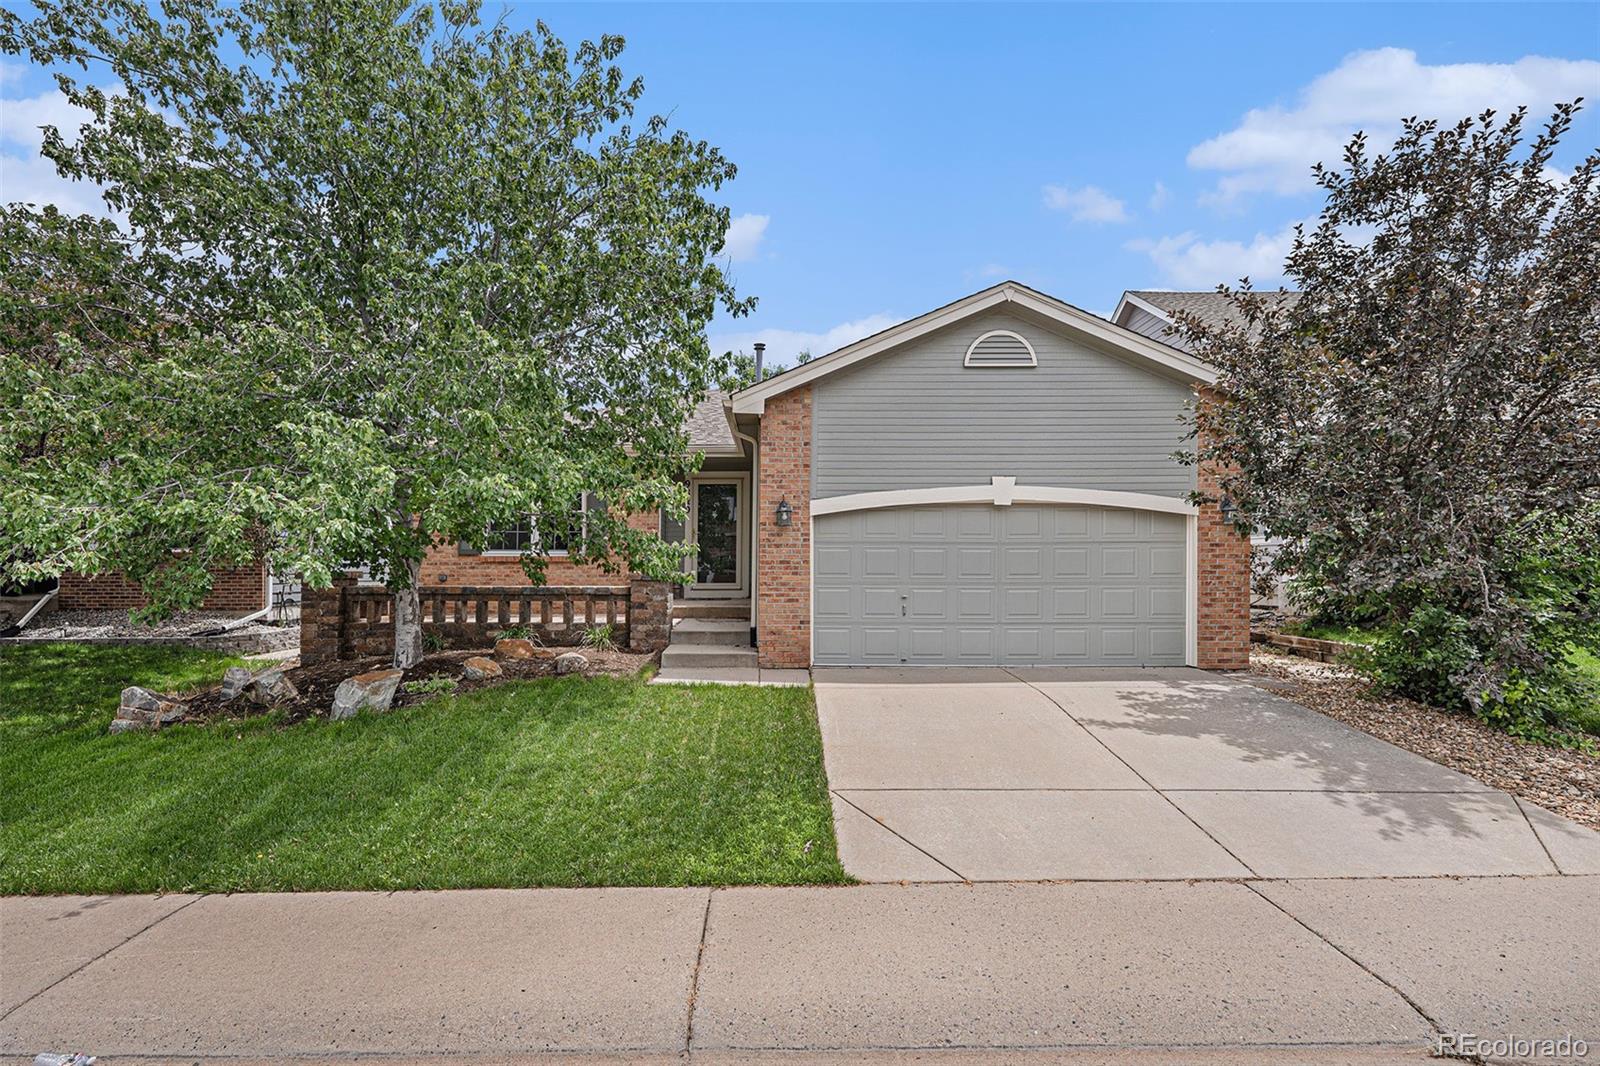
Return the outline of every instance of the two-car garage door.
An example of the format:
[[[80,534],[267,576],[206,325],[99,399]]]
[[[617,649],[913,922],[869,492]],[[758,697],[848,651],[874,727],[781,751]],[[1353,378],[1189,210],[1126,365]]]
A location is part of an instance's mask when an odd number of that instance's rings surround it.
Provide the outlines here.
[[[1186,657],[1186,519],[1180,514],[1092,506],[964,504],[854,511],[818,516],[814,528],[814,662],[818,665],[961,664],[1182,665]]]

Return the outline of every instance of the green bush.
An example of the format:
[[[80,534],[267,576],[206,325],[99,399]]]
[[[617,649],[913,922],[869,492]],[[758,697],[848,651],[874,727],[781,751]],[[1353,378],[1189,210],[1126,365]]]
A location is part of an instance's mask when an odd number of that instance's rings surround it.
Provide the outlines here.
[[[596,651],[615,651],[617,646],[612,625],[608,624],[598,624],[587,627],[582,634],[581,645]]]
[[[1504,583],[1512,598],[1489,609],[1463,592],[1447,593],[1430,586],[1410,586],[1397,591],[1388,603],[1374,643],[1351,654],[1350,661],[1369,675],[1384,690],[1451,710],[1469,710],[1490,724],[1518,736],[1559,743],[1572,731],[1600,733],[1600,676],[1592,650],[1600,646],[1600,556],[1591,535],[1594,516],[1545,520],[1525,539],[1526,549],[1515,557]],[[1507,642],[1505,619],[1512,614],[1531,621],[1525,642]],[[1350,621],[1346,618],[1322,617],[1323,625]]]

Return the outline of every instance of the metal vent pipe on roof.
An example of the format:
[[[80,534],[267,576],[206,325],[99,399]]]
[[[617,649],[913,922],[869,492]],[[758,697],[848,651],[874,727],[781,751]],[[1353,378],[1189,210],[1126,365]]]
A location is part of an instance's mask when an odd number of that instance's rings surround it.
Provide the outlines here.
[[[755,356],[754,362],[755,376],[755,382],[760,383],[763,379],[763,367],[764,351],[766,346],[764,342],[755,342],[753,345]]]

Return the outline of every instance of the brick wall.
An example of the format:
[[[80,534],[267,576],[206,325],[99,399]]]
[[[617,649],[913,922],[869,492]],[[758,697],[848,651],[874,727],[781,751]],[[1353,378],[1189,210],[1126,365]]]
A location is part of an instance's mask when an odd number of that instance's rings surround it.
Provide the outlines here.
[[[1247,534],[1222,520],[1219,503],[1203,504],[1198,515],[1197,557],[1198,578],[1197,599],[1197,664],[1200,668],[1220,670],[1245,669],[1249,666],[1250,572],[1250,542]],[[1205,495],[1220,496],[1215,465],[1203,462],[1197,469],[1197,489]],[[1211,399],[1203,393],[1202,403]]]
[[[812,398],[810,386],[802,386],[768,400],[762,417],[759,472],[756,504],[759,595],[758,624],[759,664],[767,668],[789,668],[810,666],[810,611],[811,607],[810,526]],[[777,526],[776,507],[781,499],[787,499],[794,511],[791,526]]]
[[[60,610],[97,610],[130,609],[143,606],[148,602],[139,586],[117,571],[88,575],[69,571],[61,576],[57,605]],[[213,570],[213,587],[200,606],[200,610],[242,614],[258,611],[267,606],[265,586],[265,563],[258,561],[243,567]]]
[[[523,586],[529,584],[518,555],[461,554],[457,542],[441,542],[429,550],[422,563],[421,585]],[[561,556],[548,556],[546,560],[544,583],[553,586],[618,584],[628,576],[624,570],[607,571],[599,564],[576,564]],[[660,516],[651,512],[628,516],[627,523],[631,528],[657,533]]]

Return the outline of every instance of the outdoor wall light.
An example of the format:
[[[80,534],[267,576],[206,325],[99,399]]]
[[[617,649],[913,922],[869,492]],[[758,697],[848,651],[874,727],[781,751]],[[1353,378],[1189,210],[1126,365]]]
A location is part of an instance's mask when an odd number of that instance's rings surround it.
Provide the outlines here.
[[[781,527],[787,527],[791,525],[793,516],[793,509],[790,503],[786,499],[782,499],[776,506],[776,524]]]
[[[1236,525],[1239,512],[1238,507],[1229,496],[1224,495],[1220,502],[1220,514],[1223,521],[1229,525]]]

